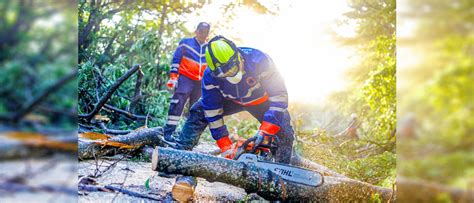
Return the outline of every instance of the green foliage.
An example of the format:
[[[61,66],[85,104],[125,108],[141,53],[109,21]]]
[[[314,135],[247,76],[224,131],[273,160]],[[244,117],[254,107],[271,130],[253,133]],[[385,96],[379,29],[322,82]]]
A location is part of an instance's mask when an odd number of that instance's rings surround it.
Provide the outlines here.
[[[170,58],[178,42],[185,34],[189,35],[190,31],[179,29],[183,22],[179,19],[172,18],[173,16],[189,13],[203,5],[203,3],[176,4],[171,1],[163,1],[159,4],[151,4],[147,2],[139,2],[132,4],[125,2],[112,2],[108,4],[97,3],[86,1],[79,1],[79,45],[80,49],[79,58],[79,87],[81,92],[78,109],[79,113],[86,113],[91,111],[93,106],[114,82],[135,64],[140,64],[143,75],[141,87],[142,96],[135,107],[131,107],[135,91],[135,87],[138,77],[134,75],[124,82],[108,102],[111,106],[140,115],[149,115],[154,118],[148,121],[148,127],[161,126],[165,124],[169,103],[170,93],[164,89],[168,76]],[[115,128],[124,129],[132,129],[144,125],[144,121],[133,121],[123,116],[102,111],[101,113],[109,116]]]
[[[12,114],[22,109],[61,78],[74,70],[77,59],[77,40],[76,15],[70,15],[75,12],[74,6],[65,2],[55,2],[46,0],[41,2],[35,1],[28,2],[14,1],[4,1],[0,2],[0,46],[0,68],[2,73],[0,77],[0,115]],[[45,118],[47,125],[65,127],[74,127],[76,120],[72,110],[77,103],[77,81],[73,80],[69,82],[40,103],[39,108],[35,108],[31,114]]]
[[[225,118],[226,125],[229,131],[229,133],[233,134],[236,133],[240,137],[245,138],[249,138],[255,135],[260,125],[259,122],[250,115],[246,115],[244,116],[230,116]]]
[[[381,154],[376,155],[358,159],[348,162],[346,172],[347,175],[363,181],[379,185],[386,187],[391,187],[391,184],[395,182],[394,178],[396,174],[396,159],[395,154],[386,151]]]
[[[141,88],[143,96],[136,107],[132,109],[132,99],[134,95],[137,77],[133,76],[124,82],[108,102],[112,106],[141,115],[149,115],[156,118],[148,121],[148,126],[164,126],[169,105],[168,100],[171,95],[166,90],[165,85],[168,79],[169,66],[172,55],[179,41],[184,37],[191,37],[194,30],[189,30],[183,26],[188,21],[187,16],[199,12],[202,7],[210,2],[203,1],[191,2],[184,2],[167,0],[156,2],[143,1],[131,3],[127,1],[100,2],[80,0],[78,4],[79,10],[79,63],[80,77],[79,85],[80,91],[78,111],[82,113],[90,112],[97,101],[97,97],[101,97],[110,86],[126,71],[134,64],[140,64],[144,75]],[[222,4],[230,13],[240,7],[252,8],[256,13],[272,13],[272,9],[256,0],[240,2],[229,2]],[[101,111],[102,114],[109,116],[114,126],[123,129],[128,129],[143,125],[143,122],[131,121],[121,116]],[[233,18],[214,19],[220,22],[209,22],[213,25],[213,29],[219,29],[219,24],[224,24]],[[233,13],[225,16],[236,16]]]
[[[413,2],[406,7],[405,15],[400,16],[406,20],[413,20],[410,15],[416,13],[421,17],[417,22],[416,34],[409,38],[401,38],[402,42],[408,41],[417,43],[406,43],[402,44],[404,48],[410,48],[419,53],[422,58],[419,63],[408,69],[404,69],[403,76],[404,82],[408,88],[400,89],[400,95],[404,95],[398,101],[400,114],[402,118],[410,114],[414,115],[416,121],[414,125],[416,137],[412,139],[402,139],[397,144],[399,155],[399,175],[413,178],[417,178],[463,188],[469,187],[467,180],[472,179],[474,146],[474,138],[472,134],[474,127],[473,116],[474,87],[471,83],[474,79],[474,61],[472,55],[474,44],[474,35],[472,29],[468,29],[472,22],[472,1],[432,1],[418,0]],[[450,198],[445,195],[439,194],[440,202]],[[420,8],[426,11],[419,14]]]
[[[395,179],[395,171],[396,161],[395,148],[396,140],[395,136],[396,118],[396,61],[395,8],[396,2],[392,0],[384,0],[380,1],[372,0],[353,0],[349,4],[353,10],[345,14],[344,22],[356,22],[356,35],[351,38],[338,37],[342,43],[357,48],[360,58],[360,63],[355,65],[348,73],[351,84],[350,88],[342,92],[334,94],[332,100],[341,107],[344,114],[356,113],[359,121],[358,132],[360,140],[351,140],[344,142],[320,138],[320,142],[331,141],[328,145],[332,153],[327,156],[334,156],[334,167],[339,171],[351,177],[374,184],[390,187]],[[340,144],[333,147],[334,142]]]
[[[395,181],[396,169],[396,155],[388,151],[377,150],[377,146],[369,144],[361,140],[349,140],[331,135],[318,134],[317,136],[314,136],[317,131],[298,131],[299,141],[297,146],[297,152],[314,161],[349,177],[366,182],[377,185],[390,188]]]

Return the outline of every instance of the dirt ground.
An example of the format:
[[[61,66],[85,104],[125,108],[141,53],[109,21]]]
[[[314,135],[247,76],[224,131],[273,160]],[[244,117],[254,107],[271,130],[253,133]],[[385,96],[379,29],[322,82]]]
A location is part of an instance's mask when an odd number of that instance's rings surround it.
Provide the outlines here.
[[[122,160],[117,162],[117,156],[112,159],[108,159],[79,161],[78,172],[79,177],[90,175],[100,171],[106,171],[95,180],[101,185],[110,185],[151,196],[158,199],[167,200],[166,196],[170,191],[175,181],[175,177],[162,177],[156,172],[151,170],[151,163],[132,159]],[[203,179],[199,178],[195,193],[195,201],[199,202],[222,201],[257,200],[263,200],[255,194],[247,195],[243,189],[227,184],[216,182],[209,182]],[[135,197],[124,194],[105,192],[89,192],[79,195],[79,202],[133,202],[153,202],[153,200]],[[203,152],[218,149],[213,145],[202,143],[193,150]],[[145,187],[145,183],[149,178],[149,188]]]
[[[0,188],[0,202],[4,203],[9,202],[53,202],[51,203],[77,202],[78,198],[76,190],[77,190],[77,162],[74,158],[76,157],[58,155],[53,157],[38,159],[31,159],[0,162],[0,185],[5,186],[4,180],[16,178],[16,183],[23,187],[14,189],[12,186],[3,188]],[[59,192],[52,192],[37,189],[42,186],[49,186],[60,189],[65,189],[65,191]]]

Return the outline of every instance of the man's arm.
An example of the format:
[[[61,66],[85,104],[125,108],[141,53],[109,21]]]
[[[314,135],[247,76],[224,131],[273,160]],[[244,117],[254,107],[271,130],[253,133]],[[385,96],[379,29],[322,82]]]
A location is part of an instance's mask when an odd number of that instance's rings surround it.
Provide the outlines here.
[[[184,42],[184,40],[181,40],[177,48],[174,53],[172,60],[169,77],[170,75],[170,80],[169,80],[167,85],[170,89],[174,88],[177,82],[179,71],[179,65],[182,59],[183,55],[183,51],[184,47],[182,46]]]
[[[210,75],[205,73],[202,82],[202,104],[204,111],[205,117],[209,124],[209,128],[212,136],[218,146],[221,150],[223,152],[230,150],[232,147],[232,142],[229,138],[229,134],[226,126],[224,123],[223,116],[224,112],[223,107],[223,99],[222,95],[219,90],[219,86],[213,82]]]
[[[282,77],[276,68],[271,58],[267,54],[260,64],[261,71],[260,81],[263,87],[269,96],[270,106],[268,110],[264,115],[263,121],[259,129],[261,131],[265,133],[270,135],[274,135],[279,132],[284,112],[287,111],[288,105],[288,96],[286,88],[284,81]]]
[[[218,139],[228,135],[228,132],[223,120],[223,99],[221,94],[218,89],[218,85],[212,82],[206,73],[202,81],[202,105],[204,109],[205,117],[209,124],[209,127],[212,135],[215,140],[219,140]]]

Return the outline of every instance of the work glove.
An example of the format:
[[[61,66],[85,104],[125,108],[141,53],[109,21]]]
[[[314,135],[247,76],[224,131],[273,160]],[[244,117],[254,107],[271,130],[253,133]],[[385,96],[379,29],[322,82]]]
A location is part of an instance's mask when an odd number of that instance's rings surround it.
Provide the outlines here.
[[[230,160],[234,159],[235,156],[237,152],[237,147],[235,143],[231,148],[227,150],[222,153],[221,152],[221,157],[228,159],[232,159]]]
[[[229,159],[233,159],[235,155],[236,151],[236,145],[233,145],[232,142],[228,136],[225,136],[216,141],[216,143],[221,150],[221,157]]]
[[[253,153],[255,153],[257,149],[260,149],[265,151],[269,151],[272,146],[272,142],[275,140],[275,136],[273,135],[267,134],[264,132],[260,130],[258,130],[256,134],[253,138],[254,140],[255,138],[254,144],[251,151]]]
[[[170,74],[170,79],[167,84],[167,86],[170,91],[174,91],[177,86],[178,81],[178,77],[177,74]]]

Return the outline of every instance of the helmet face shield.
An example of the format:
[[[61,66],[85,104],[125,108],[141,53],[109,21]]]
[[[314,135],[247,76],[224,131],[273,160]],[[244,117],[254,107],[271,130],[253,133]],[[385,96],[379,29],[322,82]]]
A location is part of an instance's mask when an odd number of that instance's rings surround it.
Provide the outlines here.
[[[208,49],[211,61],[214,66],[215,66],[214,69],[211,68],[214,77],[223,78],[236,76],[239,71],[240,59],[239,61],[238,51],[234,44],[229,40],[221,36],[217,36],[210,40],[208,44]],[[215,56],[210,46],[212,42],[216,41],[220,40],[225,42],[231,47],[234,52],[232,56],[225,63],[221,63]]]
[[[215,76],[217,77],[223,78],[226,77],[232,77],[236,75],[239,71],[239,61],[236,56],[235,59],[226,63],[219,67],[216,67],[216,68],[218,75]]]

